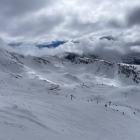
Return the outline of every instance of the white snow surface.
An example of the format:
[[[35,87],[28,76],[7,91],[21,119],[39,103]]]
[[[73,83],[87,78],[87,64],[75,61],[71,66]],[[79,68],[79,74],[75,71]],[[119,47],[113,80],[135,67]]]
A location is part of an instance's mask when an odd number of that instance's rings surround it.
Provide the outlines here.
[[[134,73],[130,73],[129,77],[122,73],[118,73],[119,66],[102,60],[94,60],[90,62],[86,59],[77,59],[72,62],[68,60],[55,57],[47,57],[41,58],[30,56],[25,56],[8,52],[5,50],[0,48],[0,140],[140,140],[140,92],[139,81],[137,83],[133,80],[135,71],[137,74],[137,80],[139,80],[139,66],[133,66],[122,64],[118,64],[129,69],[134,69]],[[71,95],[73,96],[71,101]]]

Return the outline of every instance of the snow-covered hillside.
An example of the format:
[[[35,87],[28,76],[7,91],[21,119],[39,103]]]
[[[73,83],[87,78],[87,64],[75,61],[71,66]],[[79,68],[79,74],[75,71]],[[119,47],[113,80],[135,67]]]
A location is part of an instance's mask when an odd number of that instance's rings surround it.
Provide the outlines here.
[[[30,56],[25,56],[15,53],[10,53],[5,50],[0,48],[0,140],[47,140],[73,140],[117,140],[140,140],[140,102],[139,104],[140,96],[140,71],[138,66],[136,66],[120,63],[112,63],[102,60],[77,56],[72,59],[68,59],[64,57],[56,56],[47,56],[42,58]]]

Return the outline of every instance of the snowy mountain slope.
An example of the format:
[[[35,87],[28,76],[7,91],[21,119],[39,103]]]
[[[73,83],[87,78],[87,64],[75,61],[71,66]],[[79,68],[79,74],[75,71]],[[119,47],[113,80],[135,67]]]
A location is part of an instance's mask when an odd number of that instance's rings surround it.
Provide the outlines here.
[[[51,61],[52,61],[53,64],[53,59],[57,60],[55,61],[60,60],[57,63],[61,63],[67,67],[68,67],[67,71],[69,71],[71,70],[73,74],[74,69],[79,69],[79,74],[81,69],[82,72],[83,68],[88,74],[89,72],[93,74],[105,76],[105,77],[119,81],[127,85],[136,84],[138,84],[140,81],[140,71],[139,67],[131,65],[129,65],[121,63],[113,63],[102,60],[97,59],[93,59],[84,57],[75,57],[77,58],[70,60],[65,59],[67,58],[62,57],[61,56],[59,60],[58,56],[57,58],[54,57],[48,60]],[[78,74],[77,72],[76,74]]]
[[[22,56],[18,54],[8,52],[2,49],[0,49],[0,101],[0,140],[23,140],[27,139],[32,140],[36,140],[40,139],[45,140],[47,139],[52,140],[58,139],[65,140],[69,140],[73,139],[78,140],[84,140],[88,139],[91,140],[95,139],[102,140],[133,140],[140,140],[140,102],[139,104],[140,96],[140,90],[138,81],[139,83],[139,67],[123,64],[112,63],[96,59],[97,60],[78,57],[72,60],[57,57],[50,57],[50,56],[41,58],[29,56]],[[135,81],[131,79],[135,77]],[[73,96],[71,101],[71,95]]]
[[[32,57],[30,59],[30,55],[26,60],[25,59],[26,63],[23,61],[22,63],[21,59],[18,59],[18,58],[15,54],[7,52],[9,51],[5,51],[5,50],[0,48],[0,69],[1,67],[0,71],[1,71],[6,74],[16,78],[19,79],[25,77],[23,78],[27,78],[27,81],[32,79],[36,80],[37,79],[41,81],[39,82],[45,81],[54,86],[55,84],[52,82],[46,79],[43,79],[40,74],[39,76],[36,72],[35,69],[36,68],[38,68],[39,69],[45,65],[51,65],[49,68],[50,68],[50,70],[52,65],[48,62],[44,60],[40,59],[42,58]],[[25,57],[21,55],[19,55],[20,57],[24,59]],[[58,87],[58,85],[57,85],[54,87]],[[51,85],[50,88],[52,87]],[[29,64],[30,62],[30,66]]]
[[[11,72],[12,71],[14,73],[22,73],[20,72],[24,71],[22,64],[17,61],[10,53],[5,50],[0,48],[0,62],[1,70],[6,70],[6,72]]]
[[[140,53],[131,53],[127,55],[122,58],[122,61],[125,63],[130,64],[134,64],[139,65],[140,63]]]

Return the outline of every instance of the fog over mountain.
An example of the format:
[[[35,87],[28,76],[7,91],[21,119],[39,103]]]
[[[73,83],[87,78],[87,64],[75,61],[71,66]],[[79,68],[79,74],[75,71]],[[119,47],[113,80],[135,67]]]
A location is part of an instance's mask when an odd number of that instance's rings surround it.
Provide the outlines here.
[[[38,45],[34,43],[20,43],[8,45],[1,39],[1,43],[3,48],[5,48],[11,52],[14,52],[26,55],[41,56],[45,56],[49,55],[50,56],[59,55],[67,52],[87,55],[93,55],[98,57],[98,58],[113,62],[122,62],[122,59],[126,56],[131,56],[137,53],[137,54],[140,53],[138,44],[139,42],[136,43],[127,41],[127,38],[122,36],[122,37],[105,36],[101,37],[89,36],[88,37],[84,37],[80,39],[72,40],[67,41],[67,42],[50,43],[39,45],[41,44]]]

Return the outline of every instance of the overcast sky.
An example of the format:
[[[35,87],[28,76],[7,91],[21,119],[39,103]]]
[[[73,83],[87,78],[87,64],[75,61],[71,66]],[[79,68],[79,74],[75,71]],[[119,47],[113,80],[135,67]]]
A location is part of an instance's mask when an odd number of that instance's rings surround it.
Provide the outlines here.
[[[59,40],[70,40],[83,37],[91,34],[94,35],[109,35],[124,36],[128,36],[128,39],[131,38],[131,40],[134,44],[134,40],[140,40],[140,0],[80,0],[0,0],[0,36],[4,41],[9,42],[28,42],[26,41],[35,42],[45,42]]]
[[[135,52],[140,52],[140,0],[75,0],[0,0],[0,46],[10,51],[21,53],[27,55],[34,55],[38,56],[47,55],[55,55],[67,51],[71,52],[88,53],[95,55],[108,57],[113,58],[119,58],[123,55],[129,54]],[[41,49],[35,46],[33,43],[41,43],[55,41],[65,41],[66,39],[68,42],[54,49],[43,48]],[[6,45],[10,42],[23,42],[23,44],[14,48]],[[105,36],[109,36],[112,35],[116,41],[100,40],[100,37]],[[80,44],[75,44],[71,42],[71,41],[76,39],[80,39]]]

